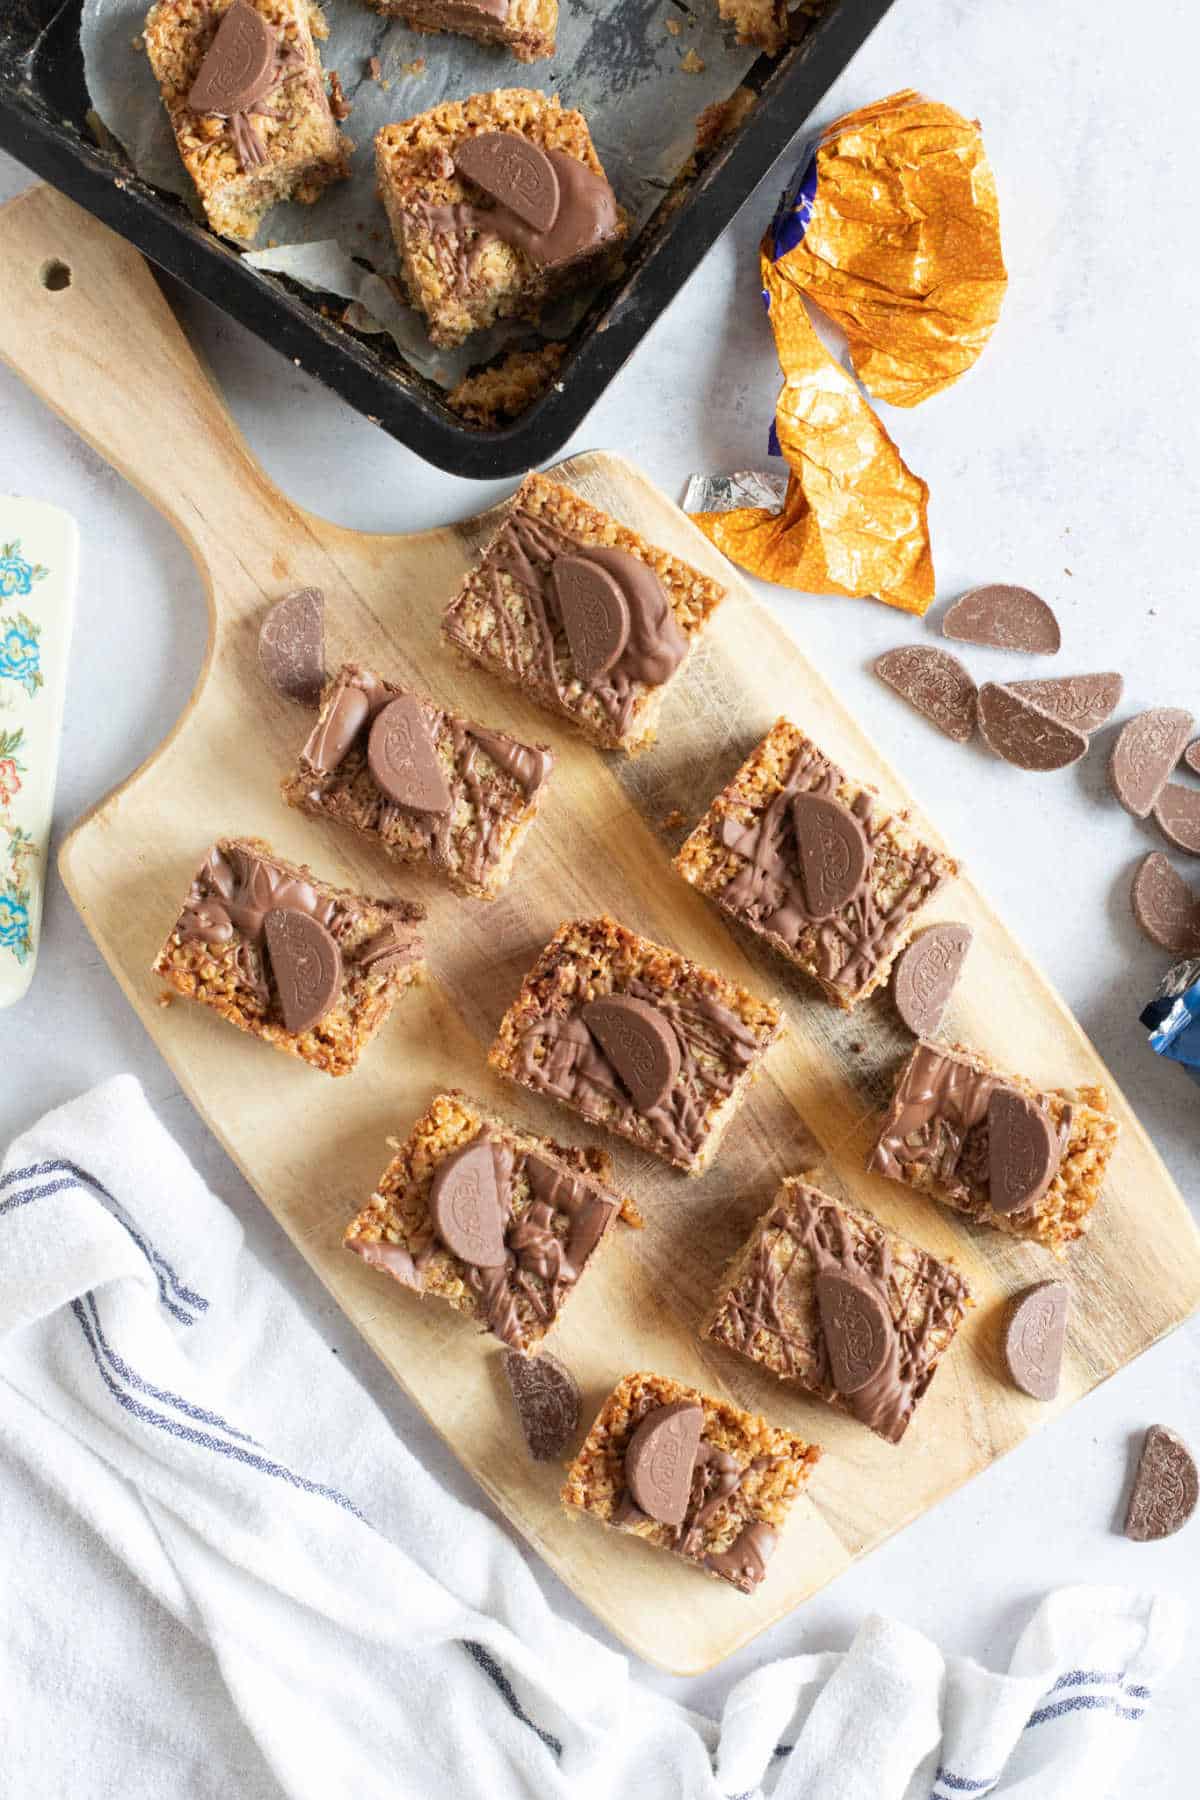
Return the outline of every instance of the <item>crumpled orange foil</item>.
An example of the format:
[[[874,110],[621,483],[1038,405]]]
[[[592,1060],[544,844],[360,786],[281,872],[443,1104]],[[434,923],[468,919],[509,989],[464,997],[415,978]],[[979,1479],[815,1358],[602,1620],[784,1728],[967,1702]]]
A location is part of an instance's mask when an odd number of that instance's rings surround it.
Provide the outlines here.
[[[1001,250],[996,189],[978,126],[945,106],[907,89],[842,118],[827,130],[784,200],[761,246],[763,287],[785,380],[776,411],[777,444],[791,471],[782,513],[753,508],[695,514],[696,522],[731,559],[768,580],[807,591],[877,598],[920,615],[932,602],[934,581],[927,518],[928,487],[911,471],[857,386],[822,345],[807,314],[805,296],[844,330],[857,377],[875,398],[910,407],[955,382],[978,358],[996,322],[1007,281]]]
[[[811,593],[874,596],[904,610],[923,615],[934,598],[934,575],[927,523],[928,485],[908,469],[890,437],[854,382],[821,344],[803,304],[780,265],[771,261],[772,236],[769,232],[761,254],[763,283],[785,380],[776,407],[776,435],[791,472],[782,512],[756,508],[694,513],[693,520],[730,559],[765,579]]]
[[[872,396],[899,407],[912,407],[951,385],[975,363],[996,324],[1008,281],[1001,248],[997,191],[978,123],[910,89],[840,118],[824,133],[815,158],[816,188],[801,239],[781,259],[789,280],[845,331],[855,373]]]

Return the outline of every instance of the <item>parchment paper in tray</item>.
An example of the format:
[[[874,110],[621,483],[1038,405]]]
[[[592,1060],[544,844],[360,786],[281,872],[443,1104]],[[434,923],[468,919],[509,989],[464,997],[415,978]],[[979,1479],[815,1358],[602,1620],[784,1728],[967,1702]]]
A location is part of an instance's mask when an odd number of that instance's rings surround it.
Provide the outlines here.
[[[270,213],[247,260],[261,271],[281,271],[307,287],[357,303],[349,320],[360,329],[385,329],[414,368],[447,386],[504,345],[536,340],[528,327],[509,323],[477,335],[461,351],[445,352],[431,346],[418,315],[399,303],[379,276],[395,271],[394,251],[374,185],[373,136],[381,125],[412,116],[442,101],[510,85],[539,88],[584,111],[607,175],[638,231],[694,147],[697,114],[735,89],[757,53],[735,46],[718,18],[716,0],[695,0],[693,11],[676,0],[562,0],[555,58],[527,66],[504,51],[449,34],[421,35],[371,12],[360,0],[327,0],[330,38],[320,47],[325,70],[337,71],[353,110],[343,127],[356,144],[350,180],[329,188],[314,206],[283,204]],[[145,51],[135,46],[148,9],[145,0],[85,0],[80,34],[92,107],[146,181],[197,202],[179,159]],[[543,335],[566,335],[579,312],[576,306],[543,322]],[[367,72],[372,57],[380,60],[379,80]]]

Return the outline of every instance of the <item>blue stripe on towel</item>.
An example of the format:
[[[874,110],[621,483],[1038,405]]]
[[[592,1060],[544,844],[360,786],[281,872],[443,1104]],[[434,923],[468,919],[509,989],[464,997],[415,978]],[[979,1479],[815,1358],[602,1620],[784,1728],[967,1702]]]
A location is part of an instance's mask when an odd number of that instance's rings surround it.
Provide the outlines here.
[[[73,1300],[71,1305],[102,1379],[115,1401],[142,1423],[154,1426],[181,1440],[215,1451],[306,1492],[332,1500],[364,1524],[369,1523],[351,1500],[334,1488],[299,1476],[285,1466],[238,1444],[225,1442],[180,1421],[166,1417],[146,1406],[122,1388],[106,1366],[89,1320],[79,1300]]]
[[[483,1645],[473,1640],[461,1640],[466,1650],[491,1681],[515,1718],[534,1732],[544,1745],[557,1757],[561,1757],[564,1747],[558,1738],[537,1725],[527,1714],[521,1704],[509,1679],[497,1661]]]
[[[258,1440],[232,1426],[220,1416],[194,1404],[168,1390],[158,1388],[138,1375],[107,1342],[100,1319],[95,1294],[90,1291],[84,1296],[100,1348],[113,1372],[130,1386],[154,1399],[172,1406],[198,1422],[213,1426],[227,1435],[258,1448],[262,1447]]]
[[[1121,1697],[1150,1698],[1150,1689],[1140,1684],[1126,1683],[1124,1671],[1071,1670],[1060,1676],[1048,1691],[1047,1702],[1035,1709],[1026,1722],[1025,1731],[1075,1711],[1109,1711],[1119,1718],[1138,1720],[1144,1716],[1144,1707],[1126,1707],[1116,1695],[1103,1693],[1065,1694],[1064,1690],[1081,1687],[1117,1688]],[[939,1767],[929,1800],[950,1800],[950,1796],[979,1795],[994,1787],[1000,1776],[979,1780],[958,1775]],[[1053,1694],[1063,1694],[1063,1698],[1056,1701],[1049,1699]]]
[[[1026,1729],[1063,1716],[1069,1712],[1081,1710],[1106,1710],[1121,1718],[1136,1720],[1144,1716],[1144,1707],[1123,1707],[1113,1696],[1092,1694],[1077,1694],[1034,1711],[1027,1722]]]
[[[130,1217],[119,1200],[90,1172],[67,1160],[62,1166],[88,1185],[100,1196],[114,1216],[142,1247],[142,1240]],[[150,1259],[164,1271],[177,1298],[199,1311],[207,1311],[210,1302],[182,1282],[169,1262],[153,1244],[146,1244],[144,1248]]]
[[[202,1311],[207,1310],[209,1302],[182,1283],[165,1257],[145,1238],[121,1205],[97,1180],[67,1161],[48,1161],[15,1171],[0,1179],[0,1193],[31,1177],[61,1174],[64,1179],[41,1186],[18,1191],[0,1202],[0,1215],[36,1200],[88,1185],[95,1191],[105,1208],[128,1234],[151,1266],[159,1292],[160,1301],[181,1324],[191,1327],[196,1320],[176,1302],[167,1291],[168,1280],[177,1295],[189,1305]]]
[[[980,1794],[995,1784],[999,1777],[993,1777],[981,1780],[963,1777],[939,1767],[935,1778],[934,1789],[941,1787],[949,1793],[958,1794]],[[936,1791],[930,1800],[937,1800]]]

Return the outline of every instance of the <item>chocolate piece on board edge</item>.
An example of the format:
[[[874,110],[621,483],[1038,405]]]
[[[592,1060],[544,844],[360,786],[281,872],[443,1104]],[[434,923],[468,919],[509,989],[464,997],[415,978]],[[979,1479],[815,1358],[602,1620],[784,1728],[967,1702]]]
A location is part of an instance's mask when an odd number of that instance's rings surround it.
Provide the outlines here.
[[[1032,1398],[1048,1403],[1057,1396],[1060,1383],[1068,1305],[1068,1289],[1062,1282],[1046,1281],[1028,1288],[1010,1304],[1004,1330],[1004,1358],[1009,1375],[1015,1386]]]
[[[310,587],[292,592],[270,607],[261,624],[258,643],[259,669],[269,686],[285,697],[313,709],[318,705],[325,680],[324,603],[321,590]]]
[[[945,922],[928,926],[918,932],[897,960],[893,980],[893,999],[902,1021],[917,1037],[928,1038],[936,1033],[958,980],[973,939],[971,928],[959,922]]]

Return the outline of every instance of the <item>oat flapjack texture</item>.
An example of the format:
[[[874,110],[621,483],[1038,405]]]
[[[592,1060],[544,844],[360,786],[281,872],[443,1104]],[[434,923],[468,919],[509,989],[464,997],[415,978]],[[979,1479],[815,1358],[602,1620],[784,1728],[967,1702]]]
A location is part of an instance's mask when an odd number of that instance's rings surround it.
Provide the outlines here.
[[[857,1418],[890,1443],[900,1442],[972,1302],[967,1284],[959,1272],[888,1228],[866,1210],[835,1201],[808,1182],[791,1177],[784,1182],[721,1280],[713,1307],[702,1328],[702,1334]],[[885,1331],[878,1368],[849,1394],[839,1391],[822,1321],[818,1280],[831,1274],[864,1285],[882,1301]]]
[[[723,1135],[782,1027],[779,1008],[668,948],[638,936],[605,914],[595,919],[565,921],[542,952],[504,1018],[488,1058],[493,1067],[513,1081],[549,1097],[691,1174],[711,1164]],[[621,996],[652,1007],[675,1044],[679,1067],[662,1103],[643,1113],[581,1015],[592,1002]]]
[[[316,40],[329,34],[321,7],[304,0],[247,0],[276,34],[293,64],[250,121],[265,154],[260,165],[244,167],[232,121],[190,109],[188,96],[231,0],[160,0],[147,14],[143,40],[175,135],[181,159],[197,191],[213,231],[242,243],[253,241],[266,210],[284,199],[313,203],[328,184],[348,176],[351,141],[340,132],[330,110]]]
[[[277,857],[262,838],[220,839],[204,857],[177,921],[153,964],[153,971],[180,993],[214,1010],[220,1018],[335,1077],[349,1073],[388,1015],[395,1001],[426,973],[418,926],[425,908],[408,901],[371,899],[319,880],[308,868]],[[191,922],[219,890],[211,878],[216,856],[237,880],[241,870],[260,880],[285,887],[296,882],[316,896],[339,948],[343,967],[342,991],[333,1007],[307,1031],[291,1033],[282,1022],[276,985],[261,939],[235,927],[223,938],[199,936]],[[261,867],[267,870],[266,878],[254,876]]]
[[[1006,1074],[965,1046],[921,1041],[900,1071],[894,1098],[884,1118],[868,1167],[934,1198],[978,1222],[1040,1245],[1059,1256],[1087,1230],[1120,1132],[1103,1087],[1085,1084],[1073,1089],[1039,1090],[1023,1076]],[[994,1210],[990,1196],[987,1104],[996,1089],[1012,1090],[1033,1102],[1047,1117],[1058,1144],[1058,1165],[1044,1193],[1030,1206],[1004,1213]]]
[[[906,815],[886,808],[872,788],[845,775],[797,726],[781,718],[711,805],[674,860],[679,874],[814,980],[837,1005],[849,1010],[887,981],[896,958],[919,926],[922,908],[959,870],[955,861],[921,840],[907,823]],[[855,816],[869,843],[869,860],[863,885],[831,915],[815,919],[809,912],[800,877],[791,808],[799,794],[827,797]]]
[[[551,711],[569,718],[597,746],[635,752],[653,742],[662,700],[672,680],[686,680],[686,657],[663,682],[630,680],[614,698],[579,677],[562,620],[539,586],[534,593],[514,575],[505,555],[508,535],[521,520],[530,520],[534,534],[545,527],[560,535],[565,546],[612,548],[627,553],[651,570],[661,585],[674,624],[689,651],[726,595],[724,587],[582,499],[571,489],[535,472],[523,481],[504,520],[447,609],[443,629],[453,647]]]
[[[405,1286],[442,1300],[515,1348],[534,1351],[561,1314],[577,1284],[593,1266],[619,1216],[640,1224],[636,1210],[612,1185],[612,1158],[599,1149],[578,1149],[518,1129],[460,1091],[440,1093],[401,1142],[367,1205],[350,1224],[343,1239],[346,1247]],[[448,1159],[479,1139],[481,1132],[500,1154],[507,1175],[506,1265],[501,1271],[478,1270],[439,1238],[431,1204],[433,1183]],[[580,1255],[578,1268],[570,1260],[573,1244]]]
[[[510,735],[460,717],[358,665],[346,663],[325,686],[316,723],[300,753],[296,770],[281,784],[284,799],[299,810],[348,827],[378,843],[397,863],[427,863],[461,894],[481,900],[493,900],[508,883],[518,851],[533,822],[551,775],[553,756],[545,744],[524,744]],[[433,814],[396,803],[377,782],[370,766],[369,743],[373,723],[390,702],[402,696],[412,697],[424,722],[450,799],[446,811]]]
[[[667,1377],[641,1371],[624,1377],[606,1400],[568,1472],[562,1492],[563,1504],[679,1557],[746,1592],[758,1585],[776,1541],[821,1455],[820,1448],[728,1402],[701,1393]],[[645,1515],[630,1503],[624,1458],[638,1424],[655,1408],[689,1402],[703,1409],[703,1440],[735,1467],[739,1477],[735,1490],[705,1518],[699,1531],[676,1529]],[[759,1556],[752,1559],[749,1578],[737,1546],[758,1538]],[[702,1489],[697,1482],[688,1511],[694,1519]]]
[[[627,218],[618,206],[612,233],[591,252],[557,268],[538,264],[525,251],[482,229],[486,223],[467,184],[455,168],[454,155],[470,137],[499,131],[517,133],[540,150],[572,157],[598,178],[605,175],[583,115],[536,90],[510,88],[446,102],[408,120],[383,127],[376,135],[376,179],[398,252],[401,277],[410,301],[425,317],[432,342],[450,348],[504,317],[536,318],[549,299],[599,278],[618,250],[627,232]]]
[[[504,5],[471,4],[471,0],[368,0],[374,10],[386,16],[402,18],[413,30],[433,33],[452,32],[481,42],[503,44],[519,62],[527,63],[554,55],[558,14],[558,0],[508,0]]]

